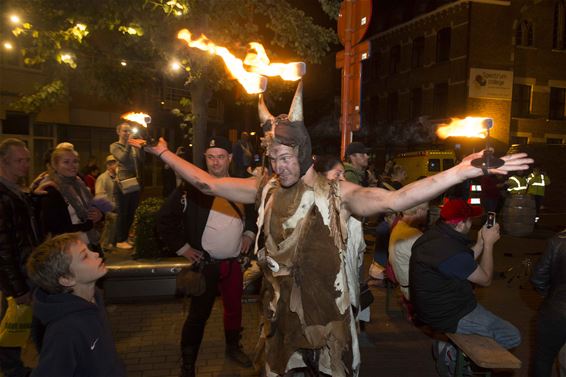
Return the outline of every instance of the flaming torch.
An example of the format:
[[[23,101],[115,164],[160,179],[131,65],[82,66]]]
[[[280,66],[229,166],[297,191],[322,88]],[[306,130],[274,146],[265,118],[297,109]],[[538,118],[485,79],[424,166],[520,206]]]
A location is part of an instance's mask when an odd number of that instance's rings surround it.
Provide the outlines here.
[[[151,145],[157,142],[152,138],[150,136],[148,141],[148,126],[151,122],[152,119],[150,115],[144,113],[138,112],[129,112],[124,114],[120,118],[137,124],[142,127],[136,127],[132,128],[132,132],[137,135],[141,138],[146,140]]]
[[[490,130],[493,126],[493,118],[473,117],[467,117],[464,119],[453,118],[451,124],[441,124],[436,131],[437,136],[442,139],[455,136],[473,137],[486,139],[486,143],[482,158],[472,160],[471,164],[476,167],[481,168],[487,176],[488,169],[497,168],[503,165],[504,161],[494,155],[494,151],[490,144]]]
[[[287,81],[295,81],[300,79],[306,72],[306,66],[304,62],[280,63],[271,63],[266,53],[264,48],[260,43],[254,42],[250,43],[250,52],[248,52],[244,60],[237,58],[226,48],[215,44],[205,36],[201,35],[198,39],[194,39],[190,31],[185,28],[178,33],[177,38],[185,41],[189,47],[197,48],[222,58],[227,68],[235,79],[243,86],[247,93],[252,94],[262,93],[266,90],[267,84],[267,76],[271,77],[278,76]]]

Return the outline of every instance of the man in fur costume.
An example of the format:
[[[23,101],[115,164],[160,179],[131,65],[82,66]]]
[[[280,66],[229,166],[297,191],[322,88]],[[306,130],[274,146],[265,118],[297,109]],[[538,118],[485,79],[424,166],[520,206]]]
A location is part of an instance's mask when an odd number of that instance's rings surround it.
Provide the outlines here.
[[[302,95],[302,83],[299,83],[289,114],[275,117],[270,114],[260,95],[259,116],[265,135],[263,141],[274,175],[246,178],[215,178],[169,151],[163,138],[156,146],[147,146],[140,140],[130,140],[131,145],[142,147],[159,157],[190,183],[206,194],[224,197],[230,200],[243,203],[256,203],[258,207],[258,227],[266,247],[256,251],[263,270],[265,283],[262,298],[264,316],[260,344],[265,360],[265,375],[270,376],[293,376],[297,372],[322,373],[337,377],[358,375],[360,360],[350,290],[355,288],[348,284],[346,245],[347,239],[346,223],[351,215],[370,216],[386,212],[399,212],[435,197],[457,183],[483,174],[482,170],[471,165],[471,160],[481,156],[481,152],[467,157],[461,164],[449,170],[406,186],[396,191],[389,191],[378,188],[366,188],[347,182],[330,181],[313,170],[310,139],[303,122]],[[523,154],[504,156],[505,165],[488,172],[498,174],[527,168],[532,161]]]

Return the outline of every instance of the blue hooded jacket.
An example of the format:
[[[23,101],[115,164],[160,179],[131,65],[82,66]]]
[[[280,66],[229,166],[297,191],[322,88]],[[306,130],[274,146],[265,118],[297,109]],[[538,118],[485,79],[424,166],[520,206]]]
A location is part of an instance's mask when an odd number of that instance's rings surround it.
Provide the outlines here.
[[[33,371],[31,377],[69,377],[73,376],[88,377],[119,377],[126,376],[124,367],[118,356],[112,336],[100,290],[95,292],[95,304],[69,293],[49,294],[41,289],[37,289],[33,306],[34,314],[46,328],[42,339],[38,365]]]

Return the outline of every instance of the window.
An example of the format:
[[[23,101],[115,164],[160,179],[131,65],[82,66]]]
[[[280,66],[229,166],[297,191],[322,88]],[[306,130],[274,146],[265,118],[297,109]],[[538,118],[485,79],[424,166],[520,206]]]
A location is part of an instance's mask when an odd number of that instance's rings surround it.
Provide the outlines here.
[[[447,170],[453,167],[454,167],[455,164],[454,159],[443,159],[443,167],[442,171]]]
[[[531,98],[531,85],[513,84],[512,107],[512,116],[517,117],[525,117],[530,114]]]
[[[551,87],[550,90],[549,116],[549,119],[557,120],[561,120],[565,119],[565,108],[566,100],[565,102],[566,96],[566,89],[560,88]]]
[[[448,95],[448,83],[441,83],[434,86],[433,103],[433,115],[440,117],[444,117],[447,115]]]
[[[565,9],[564,0],[555,1],[554,11],[553,34],[553,49],[565,49],[566,34],[566,16]]]
[[[510,141],[511,144],[519,144],[524,145],[528,144],[528,137],[515,136],[511,136]]]
[[[399,44],[390,49],[389,66],[389,73],[392,74],[398,73],[400,68],[401,53]]]
[[[2,121],[2,134],[30,135],[30,119],[28,115],[22,113],[8,112],[6,115],[6,119]]]
[[[389,93],[388,97],[387,108],[387,119],[388,121],[392,121],[397,120],[398,114],[398,94],[396,93]]]
[[[428,171],[431,172],[441,172],[440,159],[429,159],[428,162]]]
[[[563,139],[561,138],[547,138],[546,141],[547,144],[563,144]]]
[[[411,119],[417,118],[418,117],[422,115],[422,89],[420,88],[415,88],[411,90],[410,107],[410,113]]]
[[[437,36],[436,54],[437,62],[445,62],[449,60],[450,56],[451,34],[451,28],[445,28],[438,31]]]
[[[424,53],[425,41],[424,37],[418,37],[413,40],[412,49],[411,63],[411,67],[414,68],[422,67],[424,63]]]
[[[517,27],[515,37],[515,45],[520,46],[533,46],[533,39],[534,41],[533,32],[533,24],[527,20],[523,20]]]

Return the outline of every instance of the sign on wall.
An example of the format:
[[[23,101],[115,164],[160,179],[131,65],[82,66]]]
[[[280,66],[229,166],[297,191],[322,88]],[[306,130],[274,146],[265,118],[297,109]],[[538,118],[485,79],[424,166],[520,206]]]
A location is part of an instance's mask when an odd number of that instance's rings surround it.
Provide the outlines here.
[[[469,97],[472,98],[495,99],[502,100],[512,100],[513,80],[513,71],[484,69],[480,68],[470,68],[469,85]]]

